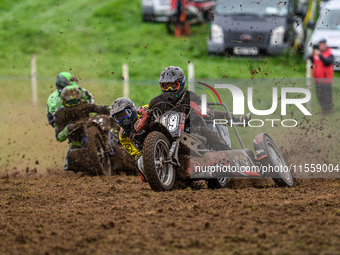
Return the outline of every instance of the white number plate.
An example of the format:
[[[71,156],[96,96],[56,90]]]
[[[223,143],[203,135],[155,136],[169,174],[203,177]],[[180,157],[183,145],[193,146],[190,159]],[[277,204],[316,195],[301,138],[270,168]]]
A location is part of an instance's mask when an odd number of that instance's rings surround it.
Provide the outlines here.
[[[237,55],[256,55],[260,52],[259,51],[257,47],[234,47],[233,50],[234,54]]]

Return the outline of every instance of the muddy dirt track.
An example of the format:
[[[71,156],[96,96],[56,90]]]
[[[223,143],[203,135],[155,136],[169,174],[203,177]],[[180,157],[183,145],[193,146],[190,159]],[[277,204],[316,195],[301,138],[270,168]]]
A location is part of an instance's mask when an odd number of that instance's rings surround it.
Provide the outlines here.
[[[274,188],[270,181],[235,181],[231,188],[220,190],[208,190],[203,182],[190,188],[164,193],[155,193],[136,176],[90,177],[82,177],[69,173],[46,176],[13,177],[3,176],[0,180],[0,254],[340,254],[340,180],[300,180],[294,188]]]

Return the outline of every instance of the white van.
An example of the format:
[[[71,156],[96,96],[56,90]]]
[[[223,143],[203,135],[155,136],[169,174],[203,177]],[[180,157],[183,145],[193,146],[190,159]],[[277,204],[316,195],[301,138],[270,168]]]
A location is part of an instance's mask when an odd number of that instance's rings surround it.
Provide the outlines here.
[[[322,39],[326,39],[328,47],[332,48],[334,59],[334,70],[340,71],[340,0],[333,0],[326,3],[320,11],[320,15],[310,39],[307,42],[305,46],[305,52],[304,57],[306,59],[312,55],[313,48],[317,48],[318,42]]]

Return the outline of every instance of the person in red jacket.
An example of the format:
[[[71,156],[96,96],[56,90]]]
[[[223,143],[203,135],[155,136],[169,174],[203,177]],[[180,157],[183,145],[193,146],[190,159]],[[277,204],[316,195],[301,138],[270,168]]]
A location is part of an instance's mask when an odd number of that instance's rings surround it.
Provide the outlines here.
[[[318,49],[314,49],[312,58],[313,66],[313,72],[312,72],[316,88],[316,92],[319,103],[322,109],[322,114],[328,114],[333,112],[332,88],[333,76],[333,67],[334,57],[332,54],[332,49],[327,46],[327,41],[324,39],[320,40],[318,45]]]
[[[187,0],[171,0],[171,9],[174,10],[175,10],[175,36],[178,37],[182,36],[183,35],[188,36],[190,33],[190,25],[187,19]]]

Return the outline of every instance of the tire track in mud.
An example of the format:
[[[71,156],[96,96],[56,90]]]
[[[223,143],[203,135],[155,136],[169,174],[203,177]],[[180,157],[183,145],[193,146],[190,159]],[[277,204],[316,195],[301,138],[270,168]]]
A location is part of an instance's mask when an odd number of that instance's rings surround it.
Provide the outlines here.
[[[305,253],[312,254],[329,253],[336,254],[340,249],[340,180],[313,180],[309,179],[298,181],[294,188],[276,188],[267,180],[258,183],[236,180],[230,188],[222,190],[209,190],[202,183],[193,187],[164,193],[154,192],[136,176],[86,177],[55,169],[51,174],[3,175],[0,180],[0,254],[110,254],[114,253],[133,254],[149,253],[168,254],[178,253],[182,254],[241,253]]]

